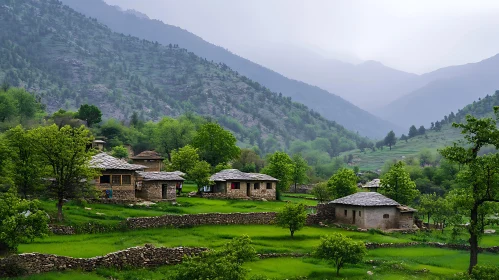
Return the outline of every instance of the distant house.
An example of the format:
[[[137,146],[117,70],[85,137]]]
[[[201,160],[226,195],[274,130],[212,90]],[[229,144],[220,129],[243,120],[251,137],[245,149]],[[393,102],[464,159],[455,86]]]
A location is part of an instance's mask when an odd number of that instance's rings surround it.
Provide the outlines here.
[[[210,177],[210,181],[214,181],[214,185],[209,188],[205,193],[210,194],[214,194],[213,196],[232,198],[264,198],[268,200],[276,200],[276,185],[278,181],[277,179],[265,174],[253,173],[248,173],[242,172],[236,169],[226,169],[214,174]]]
[[[359,192],[354,194],[331,201],[327,204],[334,206],[335,220],[340,223],[354,225],[363,228],[396,229],[413,228],[413,216],[416,210],[409,207],[400,205],[399,203],[376,192]]]
[[[103,151],[104,147],[104,145],[106,142],[102,140],[96,139],[97,140],[93,140],[92,144],[92,148],[99,150],[99,151]]]
[[[90,162],[90,166],[101,170],[102,175],[95,182],[97,189],[101,191],[101,197],[119,200],[132,200],[138,198],[150,200],[176,200],[176,186],[184,181],[179,172],[154,172],[144,171],[149,168],[145,165],[131,164],[125,161],[111,156],[105,153],[100,153],[92,157]]]
[[[360,186],[365,190],[371,192],[377,192],[380,187],[381,187],[380,183],[380,179],[375,179],[371,181],[366,183],[367,184]]]
[[[163,162],[164,158],[158,153],[154,151],[144,151],[130,158],[134,164],[138,164],[143,165],[148,167],[148,171],[157,172],[161,171],[163,167]]]

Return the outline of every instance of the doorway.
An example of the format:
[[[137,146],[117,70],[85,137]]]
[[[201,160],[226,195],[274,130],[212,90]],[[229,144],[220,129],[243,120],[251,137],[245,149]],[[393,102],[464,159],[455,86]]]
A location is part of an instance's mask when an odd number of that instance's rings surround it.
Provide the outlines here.
[[[250,185],[252,184],[248,183],[247,184],[247,196],[250,197],[251,195],[251,190]]]
[[[167,186],[166,184],[162,184],[162,199],[167,199]]]
[[[352,210],[353,224],[357,223],[356,222],[356,210]]]

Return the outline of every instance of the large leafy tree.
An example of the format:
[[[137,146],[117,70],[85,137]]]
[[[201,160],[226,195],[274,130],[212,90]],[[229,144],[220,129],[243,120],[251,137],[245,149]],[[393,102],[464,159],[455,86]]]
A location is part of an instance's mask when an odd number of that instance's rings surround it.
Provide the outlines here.
[[[240,150],[236,143],[237,141],[233,134],[226,130],[217,123],[209,122],[200,127],[192,142],[192,146],[198,148],[202,159],[204,159],[214,167],[221,163],[225,164],[239,156]]]
[[[189,179],[194,181],[196,184],[198,188],[198,190],[205,186],[211,185],[212,182],[210,182],[209,178],[211,174],[211,168],[210,164],[205,161],[197,161],[194,165],[193,167],[188,170],[187,171],[187,175]]]
[[[292,158],[293,163],[292,172],[292,181],[294,185],[295,191],[296,193],[297,185],[297,184],[301,184],[305,183],[308,178],[307,173],[307,172],[309,168],[307,161],[305,160],[301,154],[294,154]]]
[[[187,144],[186,146],[172,152],[171,161],[172,162],[168,165],[168,169],[172,171],[181,171],[185,173],[189,172],[193,168],[194,168],[199,161],[198,149],[195,148]]]
[[[166,154],[169,161],[171,161],[171,155],[172,151],[177,150],[183,147],[188,144],[190,144],[193,138],[196,133],[194,123],[187,119],[181,119],[177,120],[169,117],[164,117],[158,124],[158,126],[154,136],[155,143],[159,148],[162,153]]]
[[[326,182],[322,182],[317,184],[313,187],[311,192],[317,200],[321,203],[322,203],[329,200],[331,197],[331,191],[328,187]]]
[[[31,201],[18,198],[14,190],[12,190],[6,193],[0,193],[0,254],[4,251],[15,251],[20,243],[31,241],[35,238],[40,237],[45,237],[48,233],[48,219],[45,213],[39,209],[39,202],[35,200]]]
[[[91,150],[86,149],[93,139],[88,129],[83,126],[76,128],[65,126],[59,129],[56,124],[50,126],[40,127],[33,130],[33,137],[36,141],[37,148],[40,152],[43,163],[49,166],[49,177],[51,181],[47,189],[47,195],[57,200],[58,216],[59,221],[63,220],[62,208],[65,199],[78,198],[86,194],[90,194],[93,189],[89,183],[93,179],[99,175],[97,171],[89,167],[89,162],[92,156]]]
[[[357,177],[353,170],[345,168],[342,168],[336,172],[328,181],[327,185],[330,190],[331,194],[334,198],[338,198],[350,195],[357,192]]]
[[[267,163],[268,163],[262,171],[262,173],[267,174],[279,180],[277,184],[277,195],[279,199],[280,193],[288,189],[292,179],[293,166],[293,162],[289,156],[289,155],[284,152],[280,152],[278,151],[268,156]]]
[[[306,222],[307,216],[305,205],[301,204],[295,204],[287,203],[282,210],[283,211],[278,212],[276,216],[275,223],[279,226],[283,228],[289,229],[292,238],[294,237],[294,233],[304,227]]]
[[[16,106],[15,101],[12,97],[12,96],[5,92],[0,92],[0,122],[4,122],[13,118],[17,115],[17,110]]]
[[[412,125],[409,130],[408,137],[411,138],[412,138],[418,135],[418,128],[417,130],[416,126]]]
[[[399,161],[393,165],[387,173],[383,175],[380,181],[381,183],[381,187],[380,192],[389,197],[402,204],[408,204],[412,203],[414,199],[418,194],[419,192],[416,188],[416,184],[411,180],[410,175],[405,169],[405,162]]]
[[[232,167],[241,171],[246,172],[258,172],[262,169],[264,164],[264,160],[260,158],[260,156],[254,150],[250,149],[241,149],[241,152],[239,157],[232,163]]]
[[[336,271],[337,276],[339,276],[339,272],[341,268],[343,268],[346,263],[355,264],[361,262],[367,254],[367,250],[363,242],[355,242],[350,238],[343,235],[339,233],[334,233],[329,236],[322,237],[319,246],[315,250],[313,254],[315,257],[323,259],[330,261],[335,265]]]
[[[453,127],[460,128],[464,138],[464,143],[454,143],[454,145],[445,148],[440,151],[443,157],[459,164],[463,167],[462,171],[458,174],[458,179],[463,186],[460,197],[463,199],[457,205],[468,217],[470,221],[468,228],[469,234],[470,252],[469,273],[471,274],[474,266],[478,264],[478,240],[483,231],[486,224],[487,209],[491,209],[489,204],[499,202],[499,154],[493,154],[479,155],[481,149],[486,146],[493,145],[496,149],[499,148],[499,131],[494,120],[490,118],[486,118],[478,119],[468,114],[465,123],[454,123]],[[494,107],[494,112],[498,115],[498,107]]]
[[[98,107],[94,105],[84,104],[82,105],[81,105],[76,115],[76,117],[87,122],[88,127],[92,127],[95,124],[99,124],[102,120],[102,113]]]
[[[17,112],[19,115],[21,123],[22,123],[26,120],[34,117],[38,108],[38,104],[34,96],[22,88],[10,88],[7,92],[14,98],[16,102]]]
[[[33,194],[36,188],[42,186],[42,179],[45,172],[38,147],[32,131],[26,130],[20,125],[6,132],[6,141],[12,156],[13,169],[12,170],[14,183],[17,188],[18,193],[22,195],[25,199],[29,195]]]
[[[384,144],[387,146],[389,146],[390,151],[393,145],[394,146],[396,143],[397,139],[394,132],[392,131],[390,131],[386,136],[384,139]]]

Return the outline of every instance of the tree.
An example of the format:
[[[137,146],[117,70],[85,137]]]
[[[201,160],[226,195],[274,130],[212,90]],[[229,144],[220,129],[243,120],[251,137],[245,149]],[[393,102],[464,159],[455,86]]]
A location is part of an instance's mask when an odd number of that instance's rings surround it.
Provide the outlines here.
[[[385,146],[384,141],[379,141],[375,143],[377,144],[375,145],[377,149],[382,150],[383,150],[384,144]]]
[[[102,113],[98,107],[94,105],[83,104],[85,105],[81,105],[76,115],[76,117],[82,120],[86,121],[88,127],[92,127],[93,125],[101,122],[102,120]]]
[[[410,204],[419,192],[416,188],[416,184],[411,180],[409,173],[405,170],[405,166],[404,162],[400,161],[393,165],[387,173],[382,176],[380,181],[381,185],[380,192],[389,197],[402,204]]]
[[[17,188],[18,193],[22,195],[26,199],[30,195],[34,193],[36,188],[42,186],[42,178],[45,172],[41,159],[38,147],[36,146],[34,137],[32,132],[26,130],[20,125],[14,128],[13,128],[5,133],[8,147],[11,152],[13,165],[13,177],[14,183]]]
[[[322,182],[317,184],[313,187],[311,192],[317,200],[321,203],[330,200],[331,196],[331,194],[330,187],[329,189],[326,182]]]
[[[309,169],[307,161],[303,158],[301,154],[294,154],[292,158],[293,163],[292,172],[292,182],[294,183],[295,191],[296,193],[297,188],[297,184],[302,184],[308,179],[307,174],[307,170]]]
[[[453,209],[452,205],[452,201],[442,197],[439,197],[438,199],[434,201],[435,206],[435,210],[434,214],[433,219],[435,223],[440,225],[442,233],[444,232],[444,229],[446,225],[446,221],[448,221],[452,216],[455,212]]]
[[[220,163],[228,163],[230,160],[235,159],[239,156],[240,150],[236,144],[237,140],[230,132],[222,128],[219,124],[210,122],[201,126],[191,144],[198,149],[202,159],[204,159],[214,167]]]
[[[367,254],[367,250],[363,242],[355,242],[350,238],[343,235],[339,233],[334,233],[329,236],[322,237],[319,246],[315,250],[313,254],[315,257],[331,261],[334,263],[336,270],[336,275],[339,276],[339,272],[341,268],[343,268],[346,263],[355,264],[361,262]]]
[[[198,149],[195,148],[189,145],[187,145],[177,150],[172,151],[171,159],[171,163],[168,167],[169,170],[174,171],[181,171],[186,173],[190,170],[196,166],[200,159],[199,158]]]
[[[436,212],[435,208],[436,206],[435,202],[437,199],[437,195],[434,193],[430,194],[424,194],[420,196],[419,206],[418,211],[419,214],[423,215],[423,220],[425,215],[427,216],[428,224],[430,223],[430,219],[432,215]]]
[[[6,193],[0,193],[0,253],[16,251],[19,244],[24,242],[33,241],[34,238],[46,236],[49,233],[47,224],[49,221],[45,212],[39,210],[39,202],[36,200],[31,201],[18,198],[13,190]]]
[[[433,164],[435,161],[435,157],[432,152],[428,149],[423,149],[419,154],[420,165],[423,167]]]
[[[171,161],[171,153],[173,150],[177,150],[183,147],[188,144],[190,144],[195,134],[195,129],[194,125],[191,121],[187,120],[177,120],[170,118],[166,117],[158,122],[158,126],[156,131],[154,135],[154,141],[160,148],[159,150],[163,153],[167,155],[168,161],[172,162]]]
[[[357,177],[355,173],[350,169],[345,168],[341,168],[328,180],[327,185],[333,197],[334,198],[338,198],[346,196],[353,194],[357,192]]]
[[[426,130],[424,126],[423,125],[419,127],[418,131],[418,135],[424,135],[426,132]]]
[[[231,279],[236,280],[244,280],[249,271],[242,266],[245,262],[256,259],[256,252],[254,248],[251,244],[251,239],[245,235],[241,237],[235,238],[224,246],[222,249],[207,251],[198,256],[189,257],[185,256],[181,264],[175,266],[173,275],[167,279],[178,280],[202,280],[206,279],[219,280]]]
[[[37,128],[33,130],[33,137],[41,155],[42,161],[50,167],[48,178],[51,178],[51,183],[47,189],[47,195],[57,200],[58,216],[59,221],[63,220],[62,208],[65,199],[78,198],[91,193],[93,189],[90,185],[89,182],[98,176],[98,172],[89,166],[92,151],[85,148],[91,143],[93,139],[88,129],[83,126],[79,128],[73,128],[67,125],[59,129],[56,124]]]
[[[267,160],[268,164],[262,171],[262,173],[269,175],[279,180],[277,184],[277,198],[280,199],[280,193],[288,189],[292,179],[293,166],[293,162],[289,156],[289,155],[284,152],[279,152],[279,151],[269,156]]]
[[[240,155],[232,164],[233,168],[237,169],[243,172],[248,172],[252,173],[256,172],[260,172],[264,165],[264,162],[260,157],[254,150],[250,149],[241,149],[241,151]]]
[[[306,208],[305,210],[305,205],[301,204],[297,204],[287,203],[281,211],[277,213],[275,221],[278,226],[289,229],[292,238],[294,237],[294,233],[302,228],[305,224],[307,217]]]
[[[396,143],[396,139],[397,140],[394,132],[392,131],[390,131],[384,139],[384,143],[387,147],[388,145],[391,151],[392,145],[393,147]]]
[[[24,89],[22,88],[11,88],[6,92],[14,98],[16,102],[17,112],[19,114],[21,123],[23,123],[27,119],[34,117],[37,110],[37,103],[35,97]]]
[[[440,121],[436,121],[435,124],[435,128],[434,126],[435,131],[440,131],[442,127],[442,123]]]
[[[408,137],[411,138],[412,138],[418,135],[418,131],[417,128],[413,125],[412,125],[409,130]]]
[[[463,192],[461,196],[462,200],[458,207],[468,215],[470,222],[468,227],[470,248],[470,259],[468,271],[471,274],[478,261],[478,241],[479,237],[483,232],[485,225],[485,219],[481,219],[480,216],[486,214],[487,204],[499,202],[499,154],[491,154],[479,155],[481,148],[492,144],[496,149],[499,148],[499,131],[494,120],[490,118],[486,118],[478,119],[468,114],[465,123],[455,123],[451,126],[461,129],[461,133],[464,134],[465,143],[461,147],[457,142],[452,146],[448,146],[440,151],[443,157],[462,166],[462,170],[458,175],[458,179],[463,186],[460,190]],[[499,109],[498,107],[493,107],[497,118]]]
[[[112,148],[112,156],[116,157],[117,158],[124,159],[128,158],[129,154],[128,153],[128,149],[122,145],[120,145]]]
[[[409,138],[404,134],[402,134],[400,138],[400,140],[405,141],[407,144],[407,142]]]
[[[10,95],[5,92],[0,92],[0,122],[4,122],[13,118],[17,115],[17,109],[15,104],[15,100],[13,99],[11,95]]]
[[[202,187],[206,186],[211,185],[209,178],[211,174],[211,168],[210,164],[205,161],[198,161],[192,168],[187,171],[187,175],[189,179],[193,180],[196,184],[199,191]]]

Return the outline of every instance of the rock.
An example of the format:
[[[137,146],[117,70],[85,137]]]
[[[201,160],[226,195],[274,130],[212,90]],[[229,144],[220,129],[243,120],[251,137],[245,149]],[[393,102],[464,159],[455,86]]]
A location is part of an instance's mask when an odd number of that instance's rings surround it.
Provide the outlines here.
[[[92,208],[85,207],[84,209],[87,210],[92,210]]]
[[[96,212],[95,214],[100,216],[105,215],[104,213]]]
[[[264,198],[263,198],[260,200],[266,202],[268,200]]]
[[[372,271],[367,271],[367,274],[371,276],[374,274]]]
[[[484,232],[486,234],[492,234],[496,233],[496,230],[492,229],[485,229]]]

